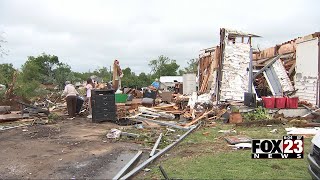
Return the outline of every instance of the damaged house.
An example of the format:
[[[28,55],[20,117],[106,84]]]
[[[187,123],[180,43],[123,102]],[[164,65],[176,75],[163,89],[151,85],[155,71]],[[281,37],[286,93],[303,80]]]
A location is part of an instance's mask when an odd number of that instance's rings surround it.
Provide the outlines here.
[[[244,33],[239,31],[230,30],[222,28],[220,31],[220,45],[213,48],[209,48],[202,51],[199,57],[199,70],[198,74],[199,78],[199,92],[204,93],[209,92],[214,95],[214,99],[220,101],[225,101],[229,100],[242,101],[244,100],[244,93],[248,92],[249,86],[249,67],[250,59],[251,41],[252,37],[259,37],[259,36],[251,34]]]
[[[253,57],[253,67],[263,73],[261,74],[257,73],[254,77],[256,87],[260,94],[261,95],[271,95],[267,93],[270,89],[272,95],[276,96],[283,95],[294,95],[298,97],[300,101],[306,101],[311,104],[319,106],[319,85],[320,59],[319,32],[315,32],[315,33],[302,37],[297,38],[273,47],[271,47],[261,51],[254,52]]]
[[[297,96],[302,101],[306,101],[314,105],[319,105],[319,84],[320,60],[319,33],[317,32],[304,37],[300,37],[290,41],[266,49],[261,51],[253,50],[251,44],[253,38],[259,36],[229,29],[220,28],[220,42],[219,46],[208,48],[200,51],[198,66],[199,89],[199,93],[211,93],[215,101],[244,101],[244,94],[248,92],[256,93],[258,97],[265,96]]]

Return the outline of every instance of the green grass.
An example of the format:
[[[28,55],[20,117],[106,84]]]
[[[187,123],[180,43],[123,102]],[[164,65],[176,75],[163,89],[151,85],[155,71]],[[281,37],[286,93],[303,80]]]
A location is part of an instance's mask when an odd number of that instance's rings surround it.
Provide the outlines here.
[[[215,128],[202,128],[194,132],[179,145],[169,152],[170,156],[161,158],[155,162],[149,167],[151,171],[147,173],[140,173],[137,178],[158,179],[163,178],[158,167],[161,164],[169,176],[170,178],[195,179],[311,179],[307,171],[307,161],[306,156],[309,150],[311,139],[306,137],[305,142],[305,158],[300,160],[280,159],[272,159],[268,160],[264,159],[251,159],[251,150],[233,150],[228,145],[223,138],[225,135],[217,132],[221,129],[229,129],[234,126],[229,125],[220,125]],[[269,127],[236,127],[237,134],[246,135],[252,138],[273,138],[280,139],[286,133],[283,127],[280,124],[279,126]],[[269,132],[273,129],[278,129],[278,133],[274,134]],[[202,134],[208,132],[207,136]]]

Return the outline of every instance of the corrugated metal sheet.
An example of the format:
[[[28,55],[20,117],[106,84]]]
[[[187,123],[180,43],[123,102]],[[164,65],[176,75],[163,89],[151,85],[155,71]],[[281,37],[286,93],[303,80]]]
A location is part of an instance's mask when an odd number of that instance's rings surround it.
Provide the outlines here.
[[[296,94],[299,98],[300,100],[307,101],[315,105],[317,104],[317,98],[318,76],[318,38],[313,38],[315,39],[309,39],[306,41],[304,41],[297,43],[296,56],[296,67],[295,84],[295,88],[298,89],[298,90]]]

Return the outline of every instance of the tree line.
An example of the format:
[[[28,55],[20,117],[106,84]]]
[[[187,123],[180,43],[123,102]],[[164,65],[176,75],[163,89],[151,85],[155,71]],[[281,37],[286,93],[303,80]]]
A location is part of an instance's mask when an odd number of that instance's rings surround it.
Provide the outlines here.
[[[0,64],[0,84],[4,84],[7,88],[12,81],[14,72],[18,70],[14,91],[15,95],[27,98],[31,98],[41,94],[42,89],[41,88],[42,85],[53,85],[62,89],[66,80],[72,81],[73,83],[86,81],[89,77],[94,76],[100,77],[104,83],[111,80],[112,76],[112,72],[107,67],[103,67],[90,72],[76,72],[72,71],[70,65],[64,63],[59,60],[58,56],[43,53],[38,56],[29,56],[27,60],[19,70],[15,69],[11,63],[4,63]],[[172,76],[181,75],[185,73],[197,73],[197,59],[192,59],[188,61],[188,66],[182,69],[178,69],[181,67],[176,62],[176,60],[171,59],[168,57],[162,55],[157,58],[149,61],[149,66],[151,69],[150,73],[141,72],[140,74],[137,74],[128,67],[122,69],[124,75],[122,79],[122,87],[140,88],[148,86],[153,82],[155,78],[159,78],[161,76]],[[0,96],[1,98],[1,91]]]

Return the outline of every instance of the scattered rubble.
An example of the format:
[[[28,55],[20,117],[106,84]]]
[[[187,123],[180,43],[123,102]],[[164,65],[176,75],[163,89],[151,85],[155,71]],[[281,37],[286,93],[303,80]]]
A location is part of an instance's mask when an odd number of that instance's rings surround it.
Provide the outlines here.
[[[102,86],[97,90],[91,91],[98,96],[93,97],[93,108],[92,121],[101,123],[108,121],[114,123],[117,128],[107,129],[106,138],[133,142],[144,145],[145,149],[151,150],[147,160],[136,166],[143,152],[139,151],[134,157],[113,179],[130,179],[141,170],[150,171],[147,166],[157,158],[163,155],[197,128],[203,125],[210,128],[214,127],[219,123],[228,123],[234,126],[271,126],[275,124],[286,124],[294,127],[285,129],[289,135],[313,135],[320,131],[320,123],[312,122],[313,117],[320,116],[317,108],[319,104],[318,96],[311,100],[315,94],[314,90],[305,98],[302,94],[309,91],[301,87],[303,83],[308,83],[311,87],[315,86],[318,77],[306,77],[305,69],[301,68],[302,64],[296,64],[301,60],[295,53],[300,53],[298,42],[303,42],[307,37],[297,39],[259,52],[253,51],[251,44],[252,38],[260,36],[222,28],[221,32],[220,44],[212,48],[207,48],[201,52],[198,64],[199,92],[190,91],[186,94],[181,93],[181,83],[166,82],[164,91],[147,89],[142,91],[132,88],[119,89],[115,92]],[[12,126],[0,125],[1,131],[19,127],[49,124],[64,119],[66,111],[66,103],[58,93],[52,93],[44,99],[31,103],[19,100],[15,102],[22,107],[19,111],[13,111],[10,106],[0,106],[0,123],[20,122]],[[240,134],[234,129],[218,131],[233,148],[240,149],[251,149],[251,138]],[[298,108],[306,109],[308,113],[299,117],[293,117],[286,119],[280,110],[290,109],[294,110]],[[88,103],[81,97],[84,102],[78,109],[78,116],[88,115]],[[245,105],[246,98],[245,93],[253,93],[251,107]],[[12,87],[6,91],[6,96],[12,96]],[[203,136],[211,137],[210,131],[202,132]],[[279,133],[279,129],[272,129],[270,133]],[[176,87],[177,92],[170,91],[171,86]],[[294,83],[293,79],[295,76],[299,77]],[[319,33],[312,36],[319,38]],[[250,74],[254,69],[256,74]],[[100,121],[95,121],[98,115]],[[21,132],[28,132],[26,128]],[[253,67],[249,67],[252,62]],[[311,120],[306,118],[311,116]]]
[[[111,129],[109,133],[107,134],[107,138],[110,139],[116,139],[120,138],[121,134],[121,131],[117,129]]]

